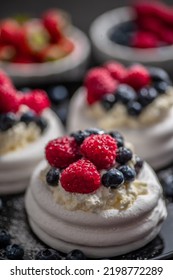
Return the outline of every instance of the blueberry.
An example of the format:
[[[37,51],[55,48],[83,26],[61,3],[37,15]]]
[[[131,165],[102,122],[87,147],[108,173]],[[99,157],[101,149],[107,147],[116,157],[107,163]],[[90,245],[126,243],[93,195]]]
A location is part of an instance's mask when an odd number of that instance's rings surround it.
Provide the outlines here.
[[[159,81],[155,83],[154,84],[155,89],[159,92],[158,93],[162,94],[167,92],[165,91],[167,91],[170,84],[164,81]]]
[[[114,94],[108,94],[104,95],[101,101],[101,104],[103,108],[107,111],[111,109],[113,107],[117,100],[116,99],[116,95]]]
[[[11,237],[5,230],[1,230],[0,233],[0,248],[3,248],[10,244]]]
[[[32,122],[35,122],[36,120],[36,116],[35,112],[31,111],[28,111],[24,113],[21,115],[20,121],[25,123],[27,125]]]
[[[89,134],[87,132],[79,130],[79,131],[74,132],[69,135],[73,137],[74,137],[78,145],[79,144],[80,145],[81,143],[82,145],[82,143],[85,139],[85,138],[89,136]]]
[[[149,70],[149,72],[153,82],[163,81],[167,82],[170,82],[170,79],[168,74],[163,69],[155,67],[150,67]]]
[[[49,96],[52,102],[56,105],[58,105],[63,102],[67,99],[69,94],[68,95],[68,91],[66,87],[64,86],[54,86],[56,87],[51,87],[48,91]]]
[[[42,250],[37,253],[35,257],[36,260],[61,260],[62,258],[61,254],[59,254],[61,253],[53,249],[44,249],[46,250]]]
[[[136,162],[134,167],[135,169],[136,174],[138,174],[142,168],[143,166],[144,161],[138,156],[135,157]]]
[[[53,186],[57,186],[59,181],[60,173],[59,169],[52,167],[48,172],[46,175],[46,180],[48,184],[48,185]]]
[[[37,117],[35,121],[37,125],[38,125],[41,130],[42,133],[46,128],[47,128],[48,124],[47,120],[44,118],[40,116],[41,117]]]
[[[105,133],[104,130],[96,128],[88,128],[90,129],[86,129],[85,132],[86,134],[87,132],[88,136],[92,135],[93,134],[97,135],[100,134],[100,135]]]
[[[115,189],[120,186],[120,185],[124,183],[124,177],[122,173],[117,169],[113,168],[111,169],[104,174],[103,173],[102,180],[102,184],[106,187],[110,187],[114,189]]]
[[[86,257],[82,251],[76,249],[71,251],[67,254],[66,259],[67,260],[85,260],[86,258]]]
[[[18,260],[23,259],[24,254],[24,250],[23,249],[20,245],[14,244],[10,245],[9,244],[6,248],[6,255],[8,259],[14,260]]]
[[[114,138],[115,139],[116,139],[117,144],[118,148],[125,146],[124,145],[124,138],[123,137],[119,132],[115,131],[110,131],[108,134]]]
[[[125,182],[131,182],[135,180],[136,174],[135,170],[130,167],[126,165],[123,165],[118,168],[120,172],[121,172],[123,173]]]
[[[120,29],[120,26],[117,26],[117,28],[113,28],[110,32],[110,40],[118,44],[127,46],[129,45],[130,37],[130,33],[126,33]]]
[[[11,128],[16,124],[18,120],[17,121],[17,116],[13,113],[9,112],[11,113],[3,114],[1,115],[0,120],[0,130],[2,131],[6,131]]]
[[[116,94],[117,100],[121,102],[126,105],[127,104],[131,101],[135,100],[136,96],[136,93],[133,88],[125,84],[120,84],[117,89],[116,92]]]
[[[162,183],[164,191],[164,193],[166,197],[170,197],[173,198],[173,174],[168,174]]]
[[[131,150],[125,147],[120,147],[117,152],[116,157],[116,162],[121,163],[119,164],[124,164],[131,160],[133,155]]]
[[[151,87],[144,87],[146,88],[142,88],[139,92],[138,98],[138,102],[144,107],[150,104],[158,95],[158,94],[155,88]]]
[[[143,108],[141,104],[140,103],[136,101],[131,101],[133,102],[129,102],[127,106],[127,110],[129,115],[133,116],[137,116],[141,114],[139,113],[141,113]]]

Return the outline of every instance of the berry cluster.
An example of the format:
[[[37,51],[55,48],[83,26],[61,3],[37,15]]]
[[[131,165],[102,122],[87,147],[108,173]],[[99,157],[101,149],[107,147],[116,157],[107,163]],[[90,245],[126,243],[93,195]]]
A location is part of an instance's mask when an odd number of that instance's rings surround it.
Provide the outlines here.
[[[82,131],[73,132],[69,137],[63,137],[50,141],[47,145],[45,149],[46,158],[51,167],[46,176],[47,184],[53,187],[57,186],[60,180],[61,185],[67,192],[88,194],[97,190],[102,185],[106,187],[115,189],[119,187],[124,183],[132,182],[140,171],[143,165],[143,161],[137,156],[133,155],[132,151],[124,146],[124,140],[121,134],[115,131],[105,132],[100,129],[93,128]],[[128,163],[133,161],[133,169]],[[105,170],[102,173],[101,170]]]
[[[87,101],[89,105],[91,105],[98,101],[100,101],[103,108],[107,111],[111,109],[114,105],[118,103],[122,104],[126,107],[128,114],[134,116],[138,116],[146,106],[150,104],[161,94],[166,93],[167,89],[171,83],[169,77],[165,71],[159,68],[147,68],[139,64],[135,64],[128,68],[125,68],[122,64],[112,61],[107,63],[101,67],[97,67],[90,70],[87,74],[84,82],[87,92]]]
[[[134,22],[130,22],[121,24],[115,29],[111,35],[112,40],[119,44],[126,45],[131,47],[144,49],[151,48],[155,48],[159,47],[173,44],[173,12],[172,7],[168,6],[160,1],[152,1],[146,0],[148,1],[137,1],[133,6],[134,11],[136,15],[136,18]]]
[[[43,14],[41,18],[37,20],[24,17],[8,18],[0,21],[0,60],[15,63],[40,63],[50,61],[54,61],[59,59],[67,55],[73,51],[74,46],[70,39],[66,36],[65,31],[67,24],[68,26],[68,16],[58,10],[48,10]]]
[[[23,122],[27,124],[34,122],[39,126],[42,132],[46,128],[47,124],[46,120],[40,115],[44,110],[50,106],[50,103],[46,93],[42,90],[32,90],[28,92],[23,93],[18,91],[14,86],[12,82],[6,74],[2,71],[0,71],[0,131],[5,131],[11,128],[19,122]],[[29,110],[22,114],[18,113],[21,105],[26,105]]]

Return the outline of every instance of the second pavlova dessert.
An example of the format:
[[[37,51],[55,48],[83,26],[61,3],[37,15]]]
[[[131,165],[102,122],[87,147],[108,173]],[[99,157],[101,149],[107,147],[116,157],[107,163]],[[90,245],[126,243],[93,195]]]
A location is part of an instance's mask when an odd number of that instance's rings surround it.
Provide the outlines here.
[[[45,91],[38,89],[29,91],[24,93],[17,90],[14,86],[12,82],[4,72],[0,71],[0,194],[5,194],[14,193],[22,191],[26,188],[30,176],[35,167],[44,156],[43,150],[44,146],[52,137],[56,137],[63,134],[63,129],[60,121],[53,111],[50,108],[50,102]]]
[[[129,141],[135,144],[136,152],[152,165],[156,169],[160,168],[170,163],[173,159],[173,131],[172,127],[173,115],[173,91],[172,84],[168,75],[164,70],[152,67],[148,68],[138,64],[135,64],[130,67],[126,68],[122,65],[114,61],[107,63],[101,67],[97,67],[90,70],[86,75],[84,85],[74,96],[71,101],[68,120],[68,130],[72,131],[76,129],[84,129],[88,127],[95,126],[105,129],[117,129],[123,133]]]
[[[86,129],[88,130],[74,132],[69,136],[58,138],[53,140],[48,143],[45,149],[46,160],[39,164],[33,174],[26,196],[26,209],[31,227],[38,237],[48,245],[63,252],[67,252],[74,249],[82,250],[88,257],[93,258],[111,257],[126,253],[142,247],[155,238],[159,232],[167,215],[165,204],[162,194],[162,189],[155,174],[149,165],[136,155],[132,150],[132,146],[124,141],[123,137],[118,132],[112,131],[106,132],[99,129]]]

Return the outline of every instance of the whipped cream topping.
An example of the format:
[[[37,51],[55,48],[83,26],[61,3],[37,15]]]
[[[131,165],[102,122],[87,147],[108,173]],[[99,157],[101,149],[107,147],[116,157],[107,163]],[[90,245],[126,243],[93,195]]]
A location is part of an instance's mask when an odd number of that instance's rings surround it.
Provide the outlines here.
[[[41,131],[39,127],[33,122],[28,125],[27,125],[24,123],[19,123],[14,126],[6,131],[2,132],[0,132],[0,155],[3,155],[7,153],[12,152],[16,150],[21,149],[28,145],[30,143],[37,140],[40,136],[41,135]]]
[[[85,107],[84,113],[90,118],[94,119],[98,122],[98,126],[107,129],[112,129],[122,127],[122,126],[132,128],[144,127],[148,125],[151,125],[158,122],[167,116],[170,109],[173,105],[173,88],[169,87],[166,93],[156,98],[151,104],[146,107],[138,117],[134,117],[129,115],[126,108],[123,104],[117,103],[113,106],[113,108],[108,111],[104,110],[100,102],[97,102],[92,105],[87,105],[85,100],[84,108]]]

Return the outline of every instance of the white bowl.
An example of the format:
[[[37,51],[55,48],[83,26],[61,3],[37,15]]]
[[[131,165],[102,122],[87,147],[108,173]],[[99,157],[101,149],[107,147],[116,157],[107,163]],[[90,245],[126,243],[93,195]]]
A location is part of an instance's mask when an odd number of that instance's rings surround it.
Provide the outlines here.
[[[135,19],[135,15],[133,9],[129,7],[121,7],[123,8],[118,8],[107,12],[101,15],[97,18],[95,20],[91,25],[90,30],[90,35],[93,46],[94,55],[99,62],[102,63],[108,60],[114,59],[119,61],[124,64],[128,65],[132,63],[137,62],[147,65],[157,66],[162,68],[169,72],[172,68],[173,58],[173,45],[155,48],[146,49],[144,50],[121,45],[114,43],[110,38],[110,31],[119,24],[127,22]]]
[[[57,61],[52,62],[38,63],[27,64],[23,65],[12,63],[0,62],[0,66],[13,80],[15,84],[19,86],[24,85],[32,85],[38,83],[42,84],[52,82],[58,82],[76,80],[80,79],[84,73],[86,69],[88,60],[90,53],[90,43],[86,35],[81,31],[77,28],[72,26],[70,29],[70,35],[69,37],[74,44],[74,50],[70,54],[63,58]]]

